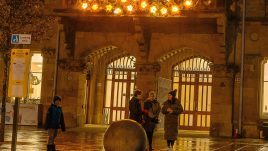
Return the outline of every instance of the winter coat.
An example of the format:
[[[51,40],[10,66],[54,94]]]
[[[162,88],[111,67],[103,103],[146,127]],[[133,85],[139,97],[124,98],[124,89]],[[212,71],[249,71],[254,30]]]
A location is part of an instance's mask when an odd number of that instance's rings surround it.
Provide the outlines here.
[[[48,129],[57,129],[61,128],[62,131],[65,131],[65,125],[63,113],[61,107],[59,107],[53,104],[52,103],[47,112],[46,119],[46,123],[45,128]]]
[[[176,99],[171,100],[173,101],[169,100],[165,101],[163,104],[163,106],[161,112],[165,115],[164,120],[164,129],[165,133],[164,134],[164,138],[167,140],[176,140],[178,135],[178,117],[183,111],[183,109],[181,103]],[[170,113],[166,110],[169,108],[171,108],[173,111],[173,113]]]
[[[144,128],[146,132],[153,132],[157,123],[159,122],[158,119],[161,108],[159,102],[157,100],[153,100],[153,101],[148,100],[144,102],[144,113],[145,111],[144,117],[144,121],[145,121],[143,125]]]
[[[132,97],[132,98],[129,102],[129,108],[130,114],[129,118],[138,122],[138,123],[142,123],[142,112],[141,105],[139,101],[136,97]]]

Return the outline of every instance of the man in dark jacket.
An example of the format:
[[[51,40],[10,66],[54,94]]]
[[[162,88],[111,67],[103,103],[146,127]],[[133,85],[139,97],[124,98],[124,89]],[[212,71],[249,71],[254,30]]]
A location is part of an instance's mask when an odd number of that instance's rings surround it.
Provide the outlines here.
[[[63,113],[61,108],[60,105],[61,100],[62,100],[60,96],[54,96],[53,101],[47,112],[46,121],[45,129],[48,130],[48,134],[49,136],[48,140],[47,151],[56,151],[54,141],[57,135],[59,127],[64,133],[65,129],[65,126]]]
[[[130,101],[129,104],[130,115],[129,118],[136,121],[141,124],[142,122],[142,111],[140,102],[142,98],[142,91],[140,90],[135,90],[134,95]]]

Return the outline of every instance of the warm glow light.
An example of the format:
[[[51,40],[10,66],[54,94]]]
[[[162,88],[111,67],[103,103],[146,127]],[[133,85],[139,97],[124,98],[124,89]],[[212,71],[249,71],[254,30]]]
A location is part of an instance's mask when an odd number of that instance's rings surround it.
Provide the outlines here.
[[[115,8],[114,13],[114,14],[118,15],[122,13],[122,9],[120,8]]]
[[[140,5],[142,9],[146,9],[146,8],[148,5],[146,1],[142,1]]]
[[[99,5],[95,3],[95,4],[92,5],[91,8],[93,11],[97,11],[99,7]]]
[[[126,0],[121,0],[122,3],[126,3],[128,1]]]
[[[187,7],[191,7],[193,4],[192,0],[185,0],[184,5]]]
[[[171,7],[171,11],[174,15],[175,14],[179,13],[179,7],[176,5],[172,5]]]
[[[202,3],[204,3],[204,5],[208,6],[212,4],[212,0],[206,0]]]
[[[81,9],[85,9],[84,10],[88,8],[88,3],[82,3],[81,7],[83,8]]]
[[[134,8],[133,9],[133,5],[129,5],[128,4],[127,9],[129,12],[133,12]]]
[[[150,8],[150,12],[153,14],[155,14],[157,11],[157,7],[155,6],[151,6]]]
[[[112,12],[113,8],[114,7],[110,4],[106,5],[106,11],[108,12]]]
[[[166,7],[162,7],[160,11],[162,15],[167,15],[168,9]]]

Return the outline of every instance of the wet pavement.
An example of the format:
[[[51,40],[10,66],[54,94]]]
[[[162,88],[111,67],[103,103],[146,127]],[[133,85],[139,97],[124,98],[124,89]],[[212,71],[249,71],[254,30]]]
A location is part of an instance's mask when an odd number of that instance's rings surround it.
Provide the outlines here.
[[[174,150],[179,151],[268,151],[268,141],[260,139],[241,139],[219,138],[211,138],[205,133],[190,134],[186,131],[180,131],[180,135],[177,142],[175,143]],[[104,133],[107,127],[101,126],[90,126],[85,128],[67,129],[67,132],[61,133],[61,131],[56,139],[56,144],[57,150],[62,151],[103,151],[103,147],[102,142]],[[34,127],[20,127],[18,132],[17,151],[42,151],[46,150],[47,133],[42,129],[38,129]],[[154,137],[154,145],[155,151],[162,151],[166,150],[166,145],[165,140],[163,140],[163,131],[157,131]],[[9,151],[11,147],[11,137],[12,133],[10,125],[6,129],[5,139],[5,143],[0,143],[0,151]]]

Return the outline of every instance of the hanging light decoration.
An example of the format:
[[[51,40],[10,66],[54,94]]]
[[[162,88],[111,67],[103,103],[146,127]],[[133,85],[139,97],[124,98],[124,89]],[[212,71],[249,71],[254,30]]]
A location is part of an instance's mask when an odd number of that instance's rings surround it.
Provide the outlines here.
[[[84,2],[81,4],[82,9],[85,10],[88,8],[88,3]]]
[[[81,8],[79,9],[85,10],[89,10],[92,12],[104,12],[116,15],[135,15],[134,13],[143,12],[140,14],[150,14],[156,16],[169,16],[182,15],[180,10],[188,10],[188,11],[194,8],[198,7],[202,9],[203,7],[201,6],[205,6],[206,9],[212,6],[214,6],[214,0],[158,0],[156,1],[140,0],[90,0],[82,0],[82,2],[79,2]],[[198,4],[201,3],[201,5]]]
[[[152,5],[150,8],[150,13],[154,15],[156,15],[156,14],[158,10],[157,6],[156,5]]]
[[[134,10],[134,6],[131,4],[130,3],[127,7],[127,11],[130,13],[132,13]]]
[[[109,13],[111,13],[113,10],[113,6],[111,4],[107,4],[105,7],[105,11]]]
[[[145,1],[141,1],[140,6],[142,10],[144,10],[148,7],[148,3]]]
[[[165,6],[160,9],[161,15],[165,16],[166,15],[168,14],[168,10]]]
[[[184,6],[187,8],[189,8],[193,6],[193,1],[191,0],[185,0],[184,2]]]
[[[179,13],[179,7],[176,5],[172,5],[171,8],[171,13],[174,15]]]
[[[113,12],[115,15],[121,15],[123,11],[122,10],[120,7],[116,7]]]
[[[93,3],[91,7],[92,11],[97,12],[99,10],[99,6],[98,3],[94,3],[94,5]]]

